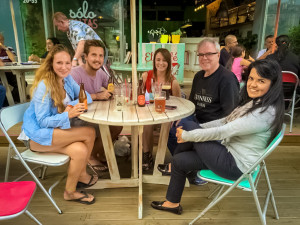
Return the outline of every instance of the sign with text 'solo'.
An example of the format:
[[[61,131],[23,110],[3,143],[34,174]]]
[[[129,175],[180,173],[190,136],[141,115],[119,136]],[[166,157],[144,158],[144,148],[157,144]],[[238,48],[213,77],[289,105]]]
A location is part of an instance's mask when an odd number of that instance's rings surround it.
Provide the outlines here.
[[[139,59],[139,62],[141,62],[142,66],[149,67],[153,66],[153,62],[155,50],[159,48],[165,48],[170,51],[171,55],[171,60],[172,64],[171,69],[172,69],[172,73],[181,85],[182,83],[183,85],[184,69],[184,61],[185,43],[174,44],[168,43],[165,44],[161,43],[142,43],[142,52],[141,59]]]

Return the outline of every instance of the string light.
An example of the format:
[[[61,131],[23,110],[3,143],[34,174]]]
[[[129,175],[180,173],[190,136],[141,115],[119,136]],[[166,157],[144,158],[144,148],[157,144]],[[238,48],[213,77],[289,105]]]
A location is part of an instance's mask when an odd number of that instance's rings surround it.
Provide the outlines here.
[[[204,8],[206,6],[203,4],[199,6],[194,9],[195,13],[196,12]]]

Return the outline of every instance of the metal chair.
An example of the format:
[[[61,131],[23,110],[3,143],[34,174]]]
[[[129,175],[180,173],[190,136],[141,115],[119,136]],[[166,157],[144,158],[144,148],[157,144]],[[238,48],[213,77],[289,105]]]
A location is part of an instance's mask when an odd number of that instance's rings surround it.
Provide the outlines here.
[[[286,109],[285,115],[289,116],[290,118],[290,127],[289,131],[291,134],[292,130],[293,122],[295,106],[296,102],[297,101],[299,101],[299,99],[297,100],[297,89],[299,82],[298,76],[294,73],[289,71],[282,71],[282,81],[285,83],[290,83],[294,85],[294,88],[293,93],[291,97],[285,96],[284,97],[285,102],[287,102],[289,103],[287,108]],[[299,98],[299,95],[298,97]]]
[[[202,170],[197,173],[198,177],[206,181],[218,184],[218,187],[211,193],[209,197],[213,196],[218,190],[218,192],[212,201],[194,220],[189,223],[189,225],[193,224],[208,211],[224,198],[228,194],[235,188],[241,189],[245,191],[251,191],[253,195],[261,222],[261,224],[266,225],[266,213],[270,197],[276,219],[280,219],[279,218],[276,205],[274,196],[272,191],[271,186],[264,159],[276,148],[283,138],[286,125],[283,124],[282,130],[273,140],[266,149],[264,154],[238,179],[234,181],[223,178],[217,175],[210,170]],[[262,172],[264,172],[267,185],[268,189],[266,196],[264,205],[262,210],[257,194],[257,185],[259,181],[260,176]],[[224,192],[223,191],[226,186],[229,188]]]
[[[36,183],[32,181],[23,181],[19,182],[8,182],[0,183],[0,220],[5,220],[14,218],[24,213],[38,224],[42,225],[27,209],[32,198],[36,190]]]
[[[40,169],[39,177],[44,179],[45,172],[47,167],[51,166],[55,167],[63,165],[69,162],[70,159],[69,156],[57,153],[46,153],[34,152],[29,149],[27,149],[22,152],[18,149],[9,135],[7,131],[12,127],[17,124],[23,121],[23,116],[30,103],[19,104],[12,106],[4,108],[0,111],[0,127],[5,136],[9,143],[8,151],[6,168],[4,181],[7,182],[9,173],[10,165],[10,159],[13,158],[19,160],[23,165],[27,171],[26,173],[19,177],[13,181],[18,181],[28,174],[30,174],[33,178],[37,184],[42,190],[61,215],[62,212],[52,197],[51,193],[53,189],[65,176],[61,178],[57,181],[49,188],[48,193],[47,191],[33,172],[35,169]],[[39,165],[31,169],[28,165],[27,162],[37,164]]]

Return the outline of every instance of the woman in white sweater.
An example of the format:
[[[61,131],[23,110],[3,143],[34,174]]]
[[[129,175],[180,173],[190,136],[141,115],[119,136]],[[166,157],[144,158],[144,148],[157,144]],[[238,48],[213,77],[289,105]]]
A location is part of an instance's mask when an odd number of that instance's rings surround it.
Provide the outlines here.
[[[151,205],[155,209],[167,211],[177,214],[182,214],[182,209],[180,202],[187,174],[191,171],[205,169],[209,169],[220,176],[227,179],[236,180],[260,157],[271,140],[275,137],[282,127],[284,112],[284,105],[282,88],[281,69],[277,62],[270,60],[260,60],[252,63],[249,67],[247,78],[247,83],[241,92],[241,100],[239,105],[230,115],[225,118],[202,124],[198,124],[191,121],[192,130],[188,131],[184,130],[184,127],[179,127],[176,134],[178,143],[181,143],[175,151],[171,168],[171,178],[166,197],[166,201],[153,201]]]

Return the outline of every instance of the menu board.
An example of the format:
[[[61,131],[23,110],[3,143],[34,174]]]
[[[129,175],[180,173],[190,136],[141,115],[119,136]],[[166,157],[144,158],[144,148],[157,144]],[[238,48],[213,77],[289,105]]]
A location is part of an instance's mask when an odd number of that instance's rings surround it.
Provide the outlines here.
[[[172,70],[172,75],[174,75],[180,84],[183,84],[184,70],[184,61],[185,43],[181,43],[175,44],[169,43],[163,44],[165,43],[142,43],[142,51],[141,58],[139,58],[139,65],[141,65],[144,67],[152,67],[153,65],[153,60],[154,54],[156,49],[161,48],[165,48],[169,50],[171,54],[171,58],[172,64],[171,68]]]

